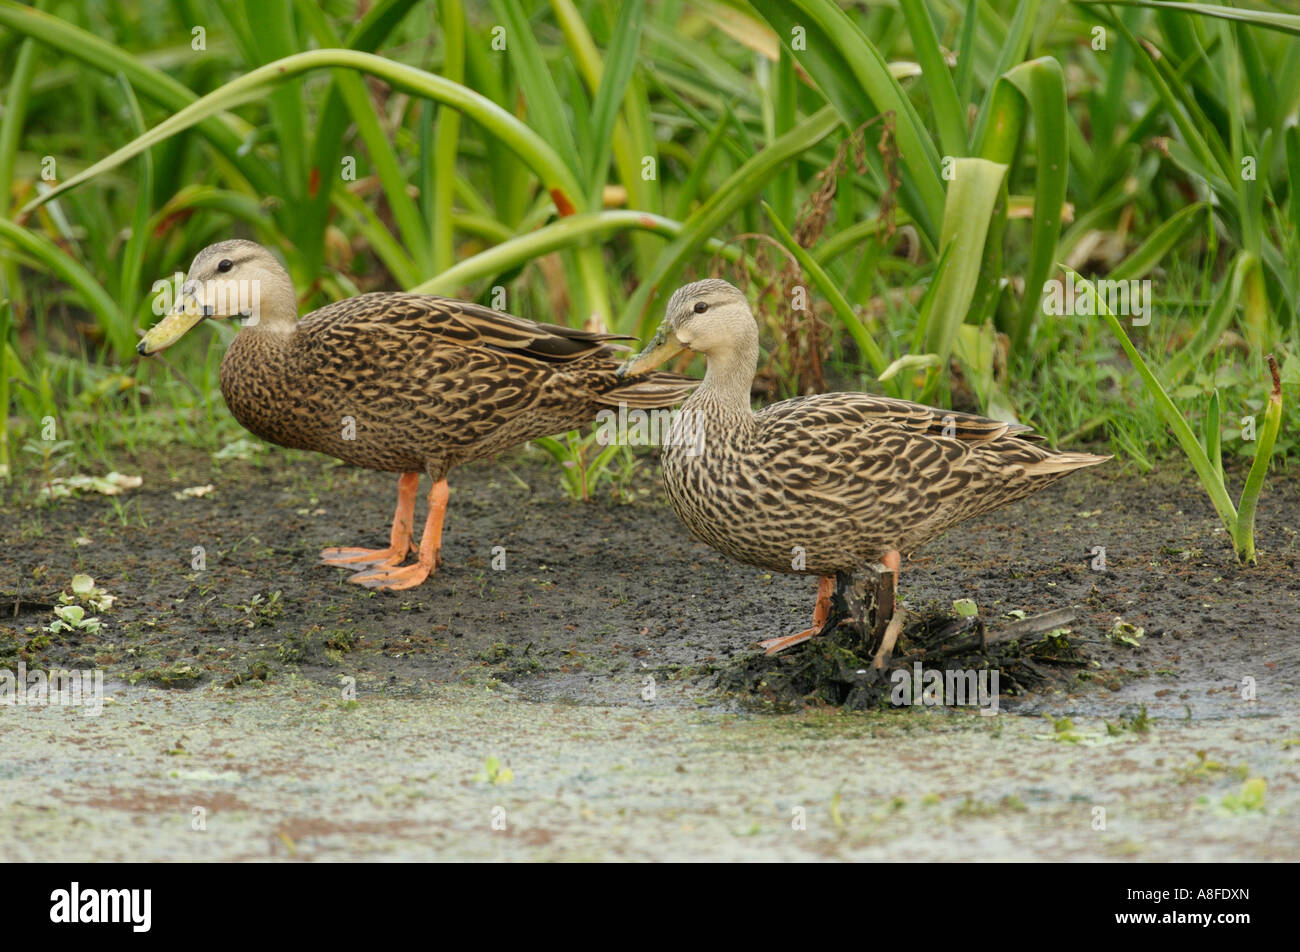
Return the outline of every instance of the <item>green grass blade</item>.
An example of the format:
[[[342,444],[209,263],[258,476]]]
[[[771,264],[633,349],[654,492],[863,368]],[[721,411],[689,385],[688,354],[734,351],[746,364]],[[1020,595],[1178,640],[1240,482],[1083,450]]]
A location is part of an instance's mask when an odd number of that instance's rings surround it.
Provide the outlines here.
[[[1292,125],[1285,130],[1285,152],[1288,176],[1290,222],[1293,234],[1300,229],[1300,127]]]
[[[978,18],[976,13],[978,0],[967,0],[958,47],[957,73],[955,83],[958,101],[963,111],[963,126],[965,126],[965,105],[970,102],[975,63],[974,48]]]
[[[1243,9],[1215,4],[1176,2],[1167,0],[1084,0],[1073,1],[1085,5],[1131,6],[1170,11],[1176,11],[1228,20],[1300,36],[1300,15],[1273,11]]]
[[[547,64],[533,27],[518,0],[492,0],[492,9],[499,22],[505,25],[507,56],[519,80],[522,94],[527,103],[528,124],[537,130],[543,139],[555,149],[574,175],[581,177],[581,162],[571,126],[565,114],[564,102],[556,85],[553,73]],[[557,203],[562,215],[569,210]]]
[[[193,92],[160,70],[149,67],[137,57],[89,32],[58,18],[9,0],[0,0],[0,26],[28,36],[110,76],[120,72],[125,76],[137,93],[170,110],[178,112],[199,99]],[[229,116],[221,116],[219,111],[204,116],[198,128],[262,194],[278,194],[279,186],[274,170],[259,158],[240,156],[239,149],[252,129],[248,123]]]
[[[1028,113],[1028,101],[1018,86],[1003,75],[996,79],[989,98],[988,117],[976,146],[975,153],[981,158],[1011,166],[1017,158],[1021,136]]]
[[[1092,284],[1062,263],[1060,268],[1068,274],[1073,274],[1077,291],[1089,295],[1096,313],[1103,317],[1143,382],[1158,411],[1172,431],[1196,472],[1227,530],[1235,539],[1238,514],[1216,469],[1185,419],[1132,343],[1120,322],[1107,306]]]
[[[769,24],[843,118],[850,130],[884,112],[893,112],[896,118],[895,133],[902,171],[901,202],[933,246],[937,241],[944,203],[944,191],[939,172],[939,156],[921,118],[893,75],[885,58],[851,18],[830,0],[754,0],[753,6]],[[799,30],[806,38],[805,49],[791,49],[792,40]],[[879,161],[870,148],[867,156]]]
[[[953,77],[943,56],[934,26],[924,0],[899,0],[916,55],[922,69],[923,80],[930,95],[933,114],[944,154],[956,157],[968,155],[967,131],[965,111],[960,103]]]
[[[19,147],[28,109],[30,88],[35,71],[35,55],[38,42],[29,38],[21,43],[7,87],[3,112],[0,116],[0,189],[0,215],[8,215],[13,178],[14,163]],[[1,409],[8,404],[0,404]],[[0,346],[4,339],[0,337]]]
[[[1230,267],[1227,279],[1221,286],[1192,340],[1172,357],[1167,368],[1168,380],[1178,381],[1199,364],[1209,352],[1215,348],[1230,323],[1237,308],[1244,298],[1246,285],[1252,273],[1259,270],[1259,258],[1244,250],[1238,253]]]
[[[308,167],[305,199],[289,218],[281,217],[281,224],[297,249],[303,280],[310,283],[320,273],[324,252],[324,237],[331,213],[333,195],[340,182],[340,160],[346,140],[345,135],[349,121],[349,113],[338,87],[339,75],[335,77],[317,114]],[[317,3],[304,0],[298,4],[298,11],[307,27],[322,47],[343,47],[369,52],[374,50],[411,10],[417,0],[380,0],[369,9],[349,32],[345,40],[340,40],[332,25]]]
[[[1251,98],[1256,110],[1255,123],[1260,129],[1272,129],[1280,125],[1275,115],[1278,98],[1269,68],[1268,60],[1259,45],[1257,34],[1244,23],[1238,22],[1233,25],[1234,36],[1242,52],[1241,58],[1251,92]]]
[[[628,88],[636,62],[644,10],[642,3],[621,4],[593,106],[591,133],[594,146],[584,160],[584,179],[588,186],[589,208],[600,208],[602,190],[606,181],[608,164],[613,145],[615,123]]]
[[[457,154],[459,150],[460,113],[446,105],[438,108],[432,170],[432,194],[429,200],[430,218],[426,220],[431,232],[433,274],[441,273],[451,267],[455,260],[453,208]],[[464,83],[466,30],[465,15],[459,0],[439,0],[438,7],[445,52],[442,73],[444,78],[457,83]]]
[[[658,213],[662,208],[658,169],[659,157],[646,89],[636,73],[631,71],[622,103],[622,114],[616,117],[612,134],[612,152],[618,179],[627,191],[627,207]],[[589,93],[594,96],[598,94],[604,73],[604,63],[581,14],[571,0],[551,0],[551,5],[574,63]],[[639,272],[648,270],[658,249],[654,236],[638,232],[631,238]],[[644,163],[648,158],[654,167],[648,171]]]
[[[520,266],[538,257],[556,251],[575,247],[615,232],[637,229],[674,237],[682,233],[683,225],[673,220],[634,210],[607,210],[598,212],[588,212],[560,218],[542,227],[520,235],[459,262],[450,269],[411,288],[418,293],[450,295],[469,285]]]
[[[151,216],[145,227],[146,234],[152,235],[160,230],[169,220],[189,218],[188,213],[198,210],[211,210],[239,221],[247,222],[259,230],[267,228],[271,222],[266,211],[255,197],[208,185],[189,185],[176,192],[166,203]]]
[[[1207,408],[1205,442],[1207,455],[1220,481],[1224,480],[1222,457],[1221,404],[1219,391],[1217,386],[1210,395]]]
[[[797,243],[787,227],[779,220],[769,203],[763,203],[773,230],[781,243],[795,258],[813,285],[826,297],[837,317],[853,339],[862,354],[866,356],[877,376],[884,372],[889,365],[887,358],[858,318],[836,283],[814,259],[810,253]]]
[[[149,236],[148,225],[153,192],[154,168],[151,152],[147,150],[140,155],[140,176],[136,188],[136,198],[130,234],[122,254],[117,300],[129,322],[113,333],[112,343],[119,358],[129,355],[136,342],[134,317],[141,294],[140,281],[143,269],[143,261]],[[127,102],[133,125],[137,133],[144,133],[145,123],[139,104],[128,82],[119,74],[119,84]]]
[[[634,328],[639,336],[644,336],[652,300],[668,283],[676,278],[687,259],[746,203],[750,201],[785,164],[803,152],[813,147],[841,124],[840,115],[831,107],[826,107],[799,124],[795,129],[755,155],[728,178],[684,223],[683,231],[659,256],[652,271],[642,276],[641,282],[625,306],[615,326],[617,330],[631,332]]]
[[[367,87],[360,77],[349,71],[339,71],[335,76],[325,107],[326,114],[330,112],[337,93],[357,128],[405,245],[423,275],[432,272],[431,237],[417,206],[407,191],[407,181],[396,153],[383,128]],[[304,157],[300,184],[288,189],[301,195],[301,188],[314,197],[323,189],[326,202],[335,180],[341,177],[341,167],[336,165],[324,171],[317,162],[323,159],[314,148],[311,162],[312,172],[308,173]],[[323,46],[337,46],[339,42],[333,27],[318,7],[304,4],[300,8],[310,30]],[[287,112],[290,104],[302,109],[301,90],[281,86],[271,95],[271,104],[281,104],[281,112]],[[291,218],[292,237],[314,246],[319,238],[313,235],[304,235],[297,222]],[[336,150],[326,149],[332,154],[331,165],[342,157],[342,146]],[[295,205],[301,204],[302,198],[291,196],[289,200]],[[337,121],[333,115],[326,117],[332,128]],[[292,124],[297,121],[290,117],[284,120]],[[315,275],[306,274],[299,277],[309,279]]]
[[[432,265],[428,233],[414,201],[407,191],[407,180],[394,149],[380,123],[365,84],[359,75],[352,73],[341,73],[336,78],[337,87],[364,143],[405,246],[422,272],[427,272]]]
[[[1248,562],[1255,562],[1254,525],[1258,500],[1271,459],[1275,442],[1281,426],[1282,406],[1282,396],[1280,376],[1276,360],[1270,353],[1268,360],[1272,378],[1272,387],[1265,412],[1265,421],[1259,432],[1255,456],[1241,496],[1234,536],[1234,543],[1239,559]]]
[[[1228,183],[1234,174],[1226,147],[1190,91],[1171,65],[1167,56],[1139,43],[1136,38],[1123,21],[1117,20],[1115,25],[1129,43],[1142,51],[1136,58],[1136,63],[1152,84],[1166,109],[1197,159],[1205,166],[1207,175],[1218,190],[1234,193]]]
[[[145,149],[220,112],[264,95],[267,89],[317,69],[332,67],[350,69],[376,76],[397,89],[450,105],[474,120],[533,169],[551,194],[559,193],[559,201],[572,201],[581,208],[586,205],[584,195],[569,167],[544,139],[501,107],[472,90],[430,73],[370,54],[350,50],[324,49],[295,55],[257,69],[226,84],[163,121],[145,134],[27,204],[23,210],[24,215],[55,197],[118,166]]]
[[[1177,246],[1203,224],[1203,219],[1210,209],[1206,203],[1195,203],[1181,209],[1155,229],[1140,246],[1119,263],[1109,276],[1110,280],[1125,280],[1143,278],[1148,274]]]
[[[877,217],[857,222],[835,233],[828,238],[811,251],[814,259],[824,266],[828,266],[844,254],[861,246],[862,242],[869,239],[878,241],[879,232],[886,229],[888,223]],[[901,212],[897,212],[894,224],[898,226],[910,224],[910,218]]]
[[[1025,295],[1019,318],[1011,334],[1011,350],[1017,353],[1023,348],[1034,320],[1040,312],[1042,288],[1055,263],[1062,224],[1062,213],[1067,191],[1069,166],[1066,121],[1067,106],[1064,76],[1059,63],[1053,57],[1043,57],[1016,66],[1005,74],[1008,81],[1019,89],[1028,103],[1034,121],[1037,165],[1035,187],[1035,202],[1030,241],[1030,262],[1025,277]]]
[[[306,126],[305,109],[300,91],[289,87],[281,87],[273,91],[267,103],[275,133],[281,170],[282,193],[295,204],[302,200],[307,181]],[[301,47],[293,26],[293,5],[287,2],[267,3],[263,0],[243,0],[241,7],[250,29],[250,37],[257,54],[256,64],[260,65],[297,52]]]
[[[13,324],[13,306],[10,298],[4,297],[0,299],[0,481],[8,481],[11,475],[10,464],[11,454],[9,430],[11,371],[9,364],[11,349],[10,344],[11,328]]]
[[[370,248],[392,275],[400,287],[412,289],[423,277],[417,264],[391,233],[389,229],[369,206],[349,190],[340,188],[335,196],[335,202],[339,209],[350,217]]]
[[[925,351],[939,356],[941,368],[945,366],[958,328],[967,316],[979,279],[986,238],[1002,184],[1008,171],[1007,165],[978,158],[954,159],[953,178],[949,186],[941,236],[941,247],[944,261],[934,278],[934,292],[922,317]]]
[[[114,329],[129,325],[127,319],[115,301],[83,266],[63,252],[54,242],[7,219],[0,219],[0,238],[36,259],[53,275],[72,287],[76,291],[107,337],[111,339],[115,333]]]
[[[1002,76],[1025,57],[1033,30],[1038,17],[1039,0],[1027,0],[1018,4],[1014,18],[1007,30],[992,71],[994,77]],[[992,96],[996,86],[996,80],[986,93],[976,118],[972,141],[979,142],[983,140],[985,127],[989,118]]]
[[[797,122],[798,82],[792,56],[788,49],[781,46],[771,83],[772,102],[772,141],[789,132]],[[796,196],[798,185],[798,162],[793,162],[773,180],[770,189],[773,206],[783,221],[793,221],[796,213]]]
[[[702,148],[694,158],[695,162],[678,192],[674,213],[675,218],[683,219],[689,215],[692,206],[700,192],[706,175],[713,166],[716,153],[724,143],[727,133],[733,122],[733,115],[728,108],[718,118],[710,130]]]

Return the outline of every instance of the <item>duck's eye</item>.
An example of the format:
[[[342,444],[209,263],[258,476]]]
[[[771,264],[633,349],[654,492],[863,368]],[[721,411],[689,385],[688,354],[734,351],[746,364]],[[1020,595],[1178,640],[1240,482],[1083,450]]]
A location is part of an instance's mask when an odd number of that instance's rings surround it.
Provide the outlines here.
[[[707,302],[699,301],[695,303],[693,310],[696,314],[701,314],[707,311],[709,306]]]
[[[217,270],[222,273],[229,272],[233,267],[233,262],[229,259],[224,259],[217,265]]]

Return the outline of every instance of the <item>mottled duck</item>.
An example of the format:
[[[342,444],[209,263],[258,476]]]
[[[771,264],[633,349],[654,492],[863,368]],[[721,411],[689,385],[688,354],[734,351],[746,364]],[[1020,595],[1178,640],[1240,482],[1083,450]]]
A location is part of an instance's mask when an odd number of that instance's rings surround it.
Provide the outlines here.
[[[317,451],[368,469],[399,473],[397,505],[386,549],[327,548],[320,554],[325,564],[361,568],[349,580],[371,588],[405,589],[420,585],[439,563],[443,522],[449,493],[446,477],[453,467],[538,437],[580,427],[605,407],[659,408],[679,402],[697,381],[671,373],[619,375],[618,336],[536,323],[478,305],[435,296],[405,293],[369,293],[328,305],[299,319],[297,297],[288,273],[268,250],[250,241],[232,240],[209,246],[195,256],[174,309],[145,335],[137,350],[144,356],[162,351],[203,320],[240,317],[242,325],[221,361],[219,385],[231,413],[249,432],[281,446]],[[420,472],[432,478],[428,516],[418,550],[411,537]],[[402,565],[409,551],[419,556],[414,564]]]
[[[759,331],[745,295],[725,280],[705,280],[680,288],[670,299],[663,324],[647,347],[621,368],[633,380],[685,349],[705,355],[708,367],[702,383],[684,403],[661,453],[664,486],[677,515],[694,536],[738,562],[773,571],[821,576],[811,629],[761,642],[770,654],[810,639],[826,624],[837,573],[853,573],[879,562],[889,569],[896,589],[902,553],[915,550],[958,523],[1026,497],[1074,471],[1104,462],[1111,457],[1050,450],[1027,427],[864,393],[844,392],[797,397],[751,411],[750,394],[759,354]],[[884,666],[902,629],[903,611],[895,608],[873,661],[876,668]]]

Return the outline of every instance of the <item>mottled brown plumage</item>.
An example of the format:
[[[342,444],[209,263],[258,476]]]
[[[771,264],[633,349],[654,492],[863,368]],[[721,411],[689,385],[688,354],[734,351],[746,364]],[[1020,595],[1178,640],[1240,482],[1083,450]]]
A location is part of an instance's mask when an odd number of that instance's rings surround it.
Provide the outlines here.
[[[665,321],[650,348],[624,366],[631,372],[643,372],[684,347],[705,354],[709,365],[702,385],[686,400],[662,455],[663,481],[674,510],[693,535],[737,561],[772,571],[830,576],[859,570],[922,546],[960,522],[1024,498],[1080,468],[1099,464],[1110,457],[1052,451],[1024,426],[863,393],[828,393],[786,400],[752,413],[749,394],[758,359],[758,329],[744,294],[724,281],[706,280],[679,289],[670,300]]]
[[[365,468],[408,474],[426,472],[438,490],[451,468],[531,439],[579,427],[607,407],[660,408],[680,401],[696,382],[675,374],[651,373],[630,378],[619,376],[618,337],[532,322],[467,302],[409,293],[371,293],[328,305],[299,319],[290,277],[266,249],[247,241],[225,241],[202,250],[192,264],[177,310],[145,336],[141,353],[160,351],[204,317],[230,317],[249,310],[250,294],[226,293],[256,287],[257,313],[246,321],[224,356],[220,370],[220,388],[233,415],[246,429],[278,445],[321,452]],[[391,546],[382,550],[326,550],[327,562],[378,566],[353,578],[376,587],[406,587],[414,573],[395,568],[409,545],[409,526],[399,526],[415,483],[402,482]]]
[[[331,304],[300,319],[294,333],[286,335],[242,330],[229,347],[220,367],[220,387],[233,416],[250,431],[278,445],[321,452],[365,468],[393,472],[424,471],[438,482],[452,468],[534,438],[573,429],[591,421],[602,407],[657,407],[680,401],[694,383],[674,375],[651,375],[628,383],[614,376],[618,363],[612,335],[594,334],[522,320],[478,305],[440,297],[400,293],[372,293]]]

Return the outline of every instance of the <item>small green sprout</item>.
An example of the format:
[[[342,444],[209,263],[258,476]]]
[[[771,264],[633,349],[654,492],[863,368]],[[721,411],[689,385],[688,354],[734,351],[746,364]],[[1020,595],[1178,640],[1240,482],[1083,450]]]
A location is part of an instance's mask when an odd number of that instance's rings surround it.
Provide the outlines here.
[[[490,756],[485,759],[484,769],[475,775],[473,779],[477,782],[484,782],[495,785],[511,782],[514,778],[512,770],[507,766],[503,767],[497,757]]]
[[[116,597],[97,587],[93,578],[87,575],[79,573],[73,576],[71,583],[72,594],[60,593],[60,603],[64,605],[71,605],[81,601],[95,611],[109,611],[115,602]]]
[[[1246,780],[1239,792],[1227,794],[1222,800],[1221,809],[1229,814],[1265,813],[1264,801],[1267,783],[1263,777],[1253,777]]]
[[[78,605],[61,605],[55,607],[54,612],[57,617],[50,625],[43,627],[44,631],[51,633],[59,633],[65,631],[84,631],[91,634],[96,634],[103,625],[98,617],[86,617],[85,609]]]
[[[1125,644],[1135,648],[1141,647],[1140,639],[1144,636],[1144,629],[1117,618],[1108,635],[1111,640]]]

